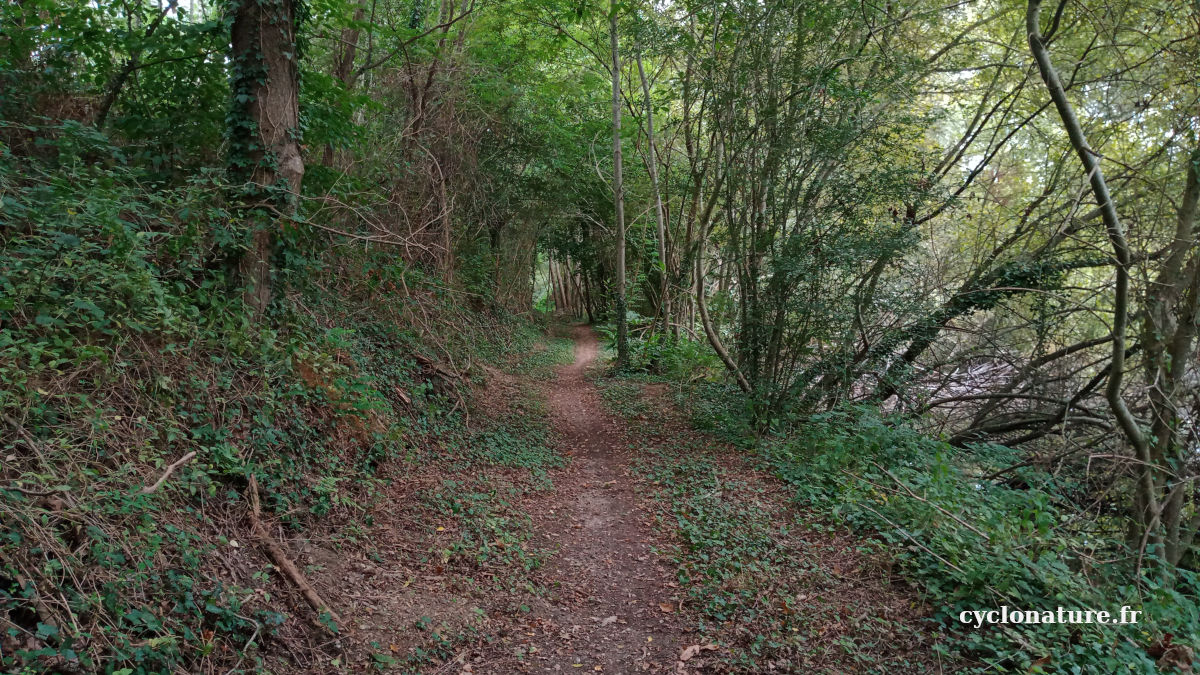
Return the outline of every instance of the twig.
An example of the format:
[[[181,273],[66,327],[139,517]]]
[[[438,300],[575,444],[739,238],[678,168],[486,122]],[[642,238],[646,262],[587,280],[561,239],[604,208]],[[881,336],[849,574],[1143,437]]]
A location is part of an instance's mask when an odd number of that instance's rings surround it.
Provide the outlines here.
[[[47,490],[36,490],[24,487],[14,484],[11,484],[0,487],[0,489],[16,491],[29,496],[42,497],[56,494],[69,492],[70,488],[63,486],[53,487]]]
[[[308,604],[319,614],[326,613],[336,623],[342,622],[335,611],[323,600],[296,565],[287,555],[262,524],[260,503],[256,478],[252,473],[249,479],[249,495],[251,506],[251,523],[252,531],[266,550],[271,559],[284,575],[297,587]],[[334,632],[322,623],[320,624],[324,629]]]
[[[177,469],[184,464],[188,462],[196,456],[196,451],[191,451],[175,462],[168,466],[163,474],[154,484],[141,488],[141,494],[150,494],[158,490],[161,486],[173,473]]]
[[[864,508],[872,512],[894,528],[901,534],[921,549],[928,553],[944,564],[961,573],[964,573],[961,568],[945,559],[922,544],[903,529],[871,507],[865,504],[859,504]]]
[[[966,521],[934,503],[929,500],[918,495],[889,471],[885,468],[876,463],[872,462],[872,464],[881,470],[898,485],[902,488],[913,498],[934,508],[980,536],[985,540],[990,542],[990,538],[986,533],[966,522]]]
[[[235,614],[237,617],[255,624],[255,628],[251,637],[245,644],[237,660],[234,665],[225,675],[232,675],[241,664],[245,657],[245,653],[257,637],[261,629],[261,623],[251,618],[243,616],[239,614]]]

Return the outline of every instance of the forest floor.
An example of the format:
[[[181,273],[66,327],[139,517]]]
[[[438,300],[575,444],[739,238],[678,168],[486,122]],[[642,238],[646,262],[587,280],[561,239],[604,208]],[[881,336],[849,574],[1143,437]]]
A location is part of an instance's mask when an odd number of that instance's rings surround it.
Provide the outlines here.
[[[783,484],[743,454],[693,431],[671,406],[662,386],[599,375],[597,336],[587,327],[574,327],[574,360],[538,377],[488,368],[488,381],[478,395],[481,414],[505,423],[544,423],[553,455],[530,462],[455,463],[448,453],[397,467],[387,499],[374,508],[361,551],[334,551],[311,542],[299,551],[312,582],[343,616],[341,638],[288,660],[307,671],[390,669],[428,673],[941,672],[944,668],[920,598],[893,573],[887,554],[879,546],[795,509]]]

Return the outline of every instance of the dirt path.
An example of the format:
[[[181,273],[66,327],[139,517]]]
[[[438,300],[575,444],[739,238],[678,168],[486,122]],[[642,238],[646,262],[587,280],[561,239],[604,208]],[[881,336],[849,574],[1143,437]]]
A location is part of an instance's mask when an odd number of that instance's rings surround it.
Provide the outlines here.
[[[560,508],[541,524],[543,538],[560,548],[544,575],[557,598],[546,617],[548,627],[534,643],[533,660],[547,671],[660,672],[673,670],[679,652],[693,641],[673,610],[678,601],[671,570],[662,564],[651,548],[656,536],[628,477],[628,447],[621,424],[605,412],[597,391],[584,377],[598,350],[597,338],[589,328],[580,326],[575,329],[575,362],[560,369],[557,379],[548,385],[548,404],[552,427],[557,430],[564,453],[572,457],[572,470],[557,479]]]
[[[692,430],[661,389],[612,380],[602,386],[608,391],[625,391],[643,411],[626,420],[613,415],[587,372],[600,351],[595,333],[585,326],[574,327],[575,357],[549,380],[490,371],[484,402],[488,417],[508,426],[529,415],[551,430],[552,453],[570,458],[565,467],[554,461],[536,470],[463,457],[482,448],[472,445],[430,449],[420,461],[395,464],[387,498],[371,508],[370,552],[312,544],[297,548],[300,562],[312,569],[312,581],[343,615],[345,631],[333,654],[328,643],[314,644],[310,660],[288,659],[297,672],[364,672],[395,663],[407,671],[442,675],[544,673],[829,672],[938,672],[917,596],[897,580],[886,557],[864,553],[864,541],[848,531],[806,527],[812,516],[795,509],[789,489],[747,457]],[[678,657],[692,645],[711,645],[715,651],[692,653],[685,664]]]

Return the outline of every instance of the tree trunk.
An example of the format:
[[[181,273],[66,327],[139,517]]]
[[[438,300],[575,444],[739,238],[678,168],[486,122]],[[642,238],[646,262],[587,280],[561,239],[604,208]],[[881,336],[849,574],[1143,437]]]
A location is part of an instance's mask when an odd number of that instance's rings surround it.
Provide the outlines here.
[[[1097,202],[1116,261],[1116,287],[1114,297],[1114,315],[1112,329],[1112,366],[1106,389],[1106,398],[1120,428],[1134,448],[1139,462],[1137,487],[1135,493],[1135,521],[1142,529],[1142,541],[1150,543],[1161,555],[1163,542],[1158,522],[1161,513],[1155,485],[1154,467],[1149,442],[1124,400],[1121,389],[1124,372],[1126,333],[1129,309],[1129,289],[1131,253],[1097,155],[1090,147],[1044,44],[1040,28],[1040,0],[1028,0],[1026,22],[1029,45],[1049,94],[1058,112],[1073,147],[1080,159]]]
[[[588,325],[591,325],[595,323],[595,314],[593,310],[593,300],[591,295],[589,277],[585,272],[583,275],[583,283],[584,301]]]
[[[1163,511],[1160,520],[1165,533],[1165,559],[1172,564],[1178,564],[1190,548],[1200,526],[1200,515],[1187,516],[1188,483],[1195,478],[1183,474],[1190,460],[1181,407],[1190,388],[1186,383],[1188,364],[1194,363],[1197,320],[1200,310],[1200,251],[1196,247],[1196,212],[1200,194],[1200,150],[1196,150],[1186,159],[1187,173],[1184,191],[1177,214],[1176,230],[1167,258],[1146,294],[1142,339],[1146,354],[1147,381],[1155,384],[1150,388],[1152,456],[1156,462],[1173,468],[1160,477],[1156,488],[1163,496]]]
[[[95,126],[99,129],[103,129],[113,106],[117,101],[121,91],[128,79],[139,67],[144,45],[140,45],[130,55],[122,67],[109,83],[106,88],[105,94],[98,106],[95,118]],[[176,9],[178,0],[169,0],[168,4],[160,10],[159,14],[150,24],[144,32],[143,40],[148,41],[154,34],[164,21],[168,14]]]
[[[581,279],[582,273],[582,269],[577,269],[572,272],[571,279],[575,301],[575,306],[574,317],[578,318],[583,316],[586,308],[586,300]]]
[[[339,43],[333,63],[333,74],[347,92],[353,91],[356,78],[356,74],[353,67],[361,32],[358,24],[363,21],[365,14],[365,0],[358,0],[353,17],[353,25],[342,30]],[[335,150],[331,143],[327,143],[324,149],[322,161],[325,166],[334,166]]]
[[[296,0],[264,0],[260,2],[235,2],[230,3],[233,12],[231,33],[233,82],[233,101],[230,119],[230,174],[240,191],[241,205],[251,229],[250,245],[239,260],[239,274],[245,286],[244,300],[252,316],[257,317],[269,304],[272,288],[271,258],[274,252],[274,235],[279,226],[276,217],[288,218],[295,213],[297,197],[304,171],[299,135],[299,80],[296,35]]]
[[[753,393],[753,388],[723,345],[713,327],[706,308],[704,294],[704,277],[703,250],[696,255],[695,266],[695,301],[700,315],[702,326],[710,344],[727,369],[735,378],[742,391],[748,394]],[[706,236],[702,230],[701,241]]]
[[[615,282],[617,334],[617,369],[627,368],[629,361],[626,287],[625,278],[625,235],[621,132],[621,87],[620,78],[621,70],[618,37],[618,21],[616,0],[610,0],[610,39],[612,63],[612,120],[613,142],[613,189],[617,240],[616,245],[616,259]]]
[[[654,134],[654,116],[650,92],[642,60],[640,45],[636,48],[636,62],[644,100],[647,131],[647,144],[648,148],[646,163],[654,196],[660,278],[659,297],[659,314],[661,315],[665,334],[671,318],[671,307],[669,293],[669,284],[665,217],[657,167],[657,155]]]

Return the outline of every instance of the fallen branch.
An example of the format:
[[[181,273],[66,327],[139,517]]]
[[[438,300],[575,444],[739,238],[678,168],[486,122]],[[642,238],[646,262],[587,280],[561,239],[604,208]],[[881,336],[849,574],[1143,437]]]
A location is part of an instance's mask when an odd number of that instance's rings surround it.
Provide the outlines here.
[[[194,450],[186,454],[181,458],[167,467],[165,471],[159,479],[152,485],[143,487],[140,492],[143,494],[150,494],[156,491],[173,473],[177,469],[195,457],[197,453]]]
[[[251,510],[250,514],[252,531],[266,550],[270,559],[280,570],[299,590],[306,601],[318,614],[327,614],[336,623],[342,622],[337,613],[319,595],[300,570],[269,533],[261,520],[261,510],[256,479],[252,474],[249,479]],[[327,630],[332,630],[324,624],[319,624]]]
[[[28,496],[39,497],[43,497],[61,493],[69,492],[71,488],[64,486],[59,486],[50,488],[46,490],[37,490],[25,487],[15,484],[10,484],[0,487],[0,489],[7,490],[16,491]]]
[[[449,393],[455,400],[451,414],[461,408],[466,422],[469,426],[470,420],[469,407],[459,389],[465,380],[462,374],[454,371],[433,360],[418,353],[413,353],[414,359],[428,372],[430,376],[439,378],[444,382]]]

